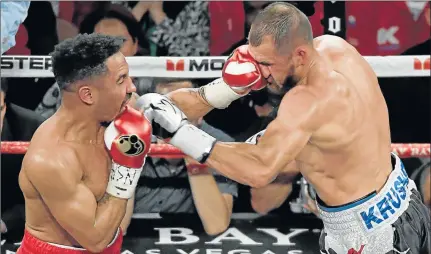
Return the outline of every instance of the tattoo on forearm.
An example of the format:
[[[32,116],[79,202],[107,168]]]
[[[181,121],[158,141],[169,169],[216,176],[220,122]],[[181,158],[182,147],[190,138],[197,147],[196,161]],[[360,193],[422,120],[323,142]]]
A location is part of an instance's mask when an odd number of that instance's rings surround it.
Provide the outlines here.
[[[98,204],[105,204],[110,200],[111,196],[110,194],[106,193],[105,193],[103,197],[98,201]]]
[[[198,95],[202,98],[205,103],[210,106],[210,105],[207,100],[205,95],[204,88],[203,86],[201,87],[197,90]]]

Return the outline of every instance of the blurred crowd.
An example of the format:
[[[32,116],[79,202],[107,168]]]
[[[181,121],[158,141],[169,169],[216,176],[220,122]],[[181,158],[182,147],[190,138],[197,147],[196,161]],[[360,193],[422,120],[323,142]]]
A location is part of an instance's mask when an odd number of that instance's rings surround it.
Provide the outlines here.
[[[126,56],[213,56],[228,55],[237,46],[245,43],[250,24],[257,12],[268,5],[268,1],[176,1],[172,2],[156,1],[88,1],[34,1],[24,2],[13,11],[6,1],[1,3],[2,23],[2,33],[7,29],[11,33],[5,41],[2,36],[2,55],[48,55],[59,42],[82,33],[99,33],[126,37],[126,41],[121,51]],[[191,213],[209,208],[195,201],[200,190],[213,193],[211,208],[218,219],[206,218],[204,213],[198,213],[208,234],[216,234],[224,231],[228,226],[232,212],[247,212],[254,211],[264,214],[276,209],[275,213],[297,212],[292,205],[304,194],[300,176],[289,176],[273,183],[261,190],[240,185],[214,172],[215,185],[208,179],[189,179],[187,169],[191,165],[183,159],[149,158],[147,162],[134,198],[130,200],[126,216],[121,225],[126,229],[133,213],[163,212],[170,213],[180,212]],[[422,55],[430,53],[430,6],[428,2],[399,1],[395,2],[348,2],[345,7],[346,25],[346,40],[354,46],[364,55]],[[37,127],[47,118],[54,114],[61,103],[61,93],[53,78],[1,78],[1,141],[29,141]],[[379,80],[387,101],[391,118],[392,138],[394,143],[429,143],[429,117],[429,78],[388,78]],[[205,117],[196,121],[195,125],[222,141],[243,141],[264,128],[275,117],[281,96],[276,90],[260,90],[236,101],[225,110],[214,110]],[[1,154],[1,192],[2,232],[15,239],[22,237],[24,222],[23,198],[17,180],[23,155]],[[197,79],[135,78],[134,82],[139,95],[151,92],[165,94],[176,89],[198,87],[205,84],[210,80]],[[413,158],[406,160],[407,167],[430,205],[430,162]],[[313,27],[314,37],[324,34],[324,3],[317,1],[287,1],[294,4],[308,16]],[[14,27],[4,27],[3,19],[12,20],[8,15],[15,15]],[[300,211],[304,213],[301,204],[313,213],[313,206],[300,200]],[[411,132],[411,124],[417,125],[416,132]],[[268,201],[268,192],[274,198]]]

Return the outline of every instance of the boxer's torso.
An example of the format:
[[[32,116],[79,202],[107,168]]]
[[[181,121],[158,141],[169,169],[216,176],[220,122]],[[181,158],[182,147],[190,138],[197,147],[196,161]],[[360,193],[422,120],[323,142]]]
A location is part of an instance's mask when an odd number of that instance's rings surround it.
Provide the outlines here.
[[[49,146],[52,146],[52,151],[56,153],[66,153],[72,156],[71,160],[78,160],[82,171],[82,180],[95,196],[89,198],[99,200],[104,196],[109,176],[110,160],[103,143],[103,135],[104,129],[99,133],[95,134],[93,139],[98,141],[96,142],[73,140],[73,135],[65,134],[64,130],[61,126],[61,122],[57,120],[55,115],[49,119],[36,131],[26,156],[33,156],[37,155],[39,149],[44,149]],[[25,157],[19,177],[19,183],[25,198],[26,218],[26,228],[30,234],[37,238],[46,242],[54,243],[69,246],[80,246],[77,242],[58,224],[41,198],[38,192],[32,184],[25,172],[27,167],[31,167],[31,165],[25,163]],[[50,181],[55,181],[55,179],[50,179],[50,175],[45,177]]]
[[[328,120],[313,133],[308,143],[296,159],[297,164],[301,172],[315,188],[320,198],[328,205],[341,205],[356,200],[374,191],[379,191],[384,184],[391,170],[390,153],[390,134],[387,107],[376,77],[372,69],[357,51],[343,40],[332,36],[322,36],[314,39],[314,44],[320,56],[315,68],[311,70],[306,84],[300,89],[307,89],[318,97],[328,101],[329,105],[325,110],[324,117]],[[319,85],[323,82],[316,82],[316,78],[329,80],[323,85]]]

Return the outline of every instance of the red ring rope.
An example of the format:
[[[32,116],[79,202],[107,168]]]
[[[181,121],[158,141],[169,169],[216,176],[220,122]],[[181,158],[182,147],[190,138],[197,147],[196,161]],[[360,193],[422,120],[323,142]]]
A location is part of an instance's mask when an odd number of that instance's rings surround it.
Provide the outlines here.
[[[416,143],[414,144],[392,144],[392,151],[397,154],[402,158],[419,157],[430,157],[430,144],[424,144]],[[153,157],[174,158],[181,158],[185,155],[177,148],[167,144],[152,144],[150,150],[149,155]],[[1,153],[14,154],[24,154],[27,150],[29,142],[1,142]]]

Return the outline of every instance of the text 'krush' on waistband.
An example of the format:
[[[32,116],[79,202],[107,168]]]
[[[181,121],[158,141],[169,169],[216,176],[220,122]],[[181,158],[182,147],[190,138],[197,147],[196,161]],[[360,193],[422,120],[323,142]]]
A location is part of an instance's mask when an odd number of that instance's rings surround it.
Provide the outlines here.
[[[396,178],[392,181],[390,189],[384,188],[385,193],[382,195],[377,195],[381,198],[377,198],[376,202],[367,208],[361,209],[358,213],[362,220],[367,231],[371,231],[389,219],[394,217],[400,215],[402,211],[400,211],[403,207],[403,203],[408,201],[408,190],[409,178],[402,164],[399,169],[395,169],[393,173],[397,173],[395,171],[402,172],[397,174]]]

